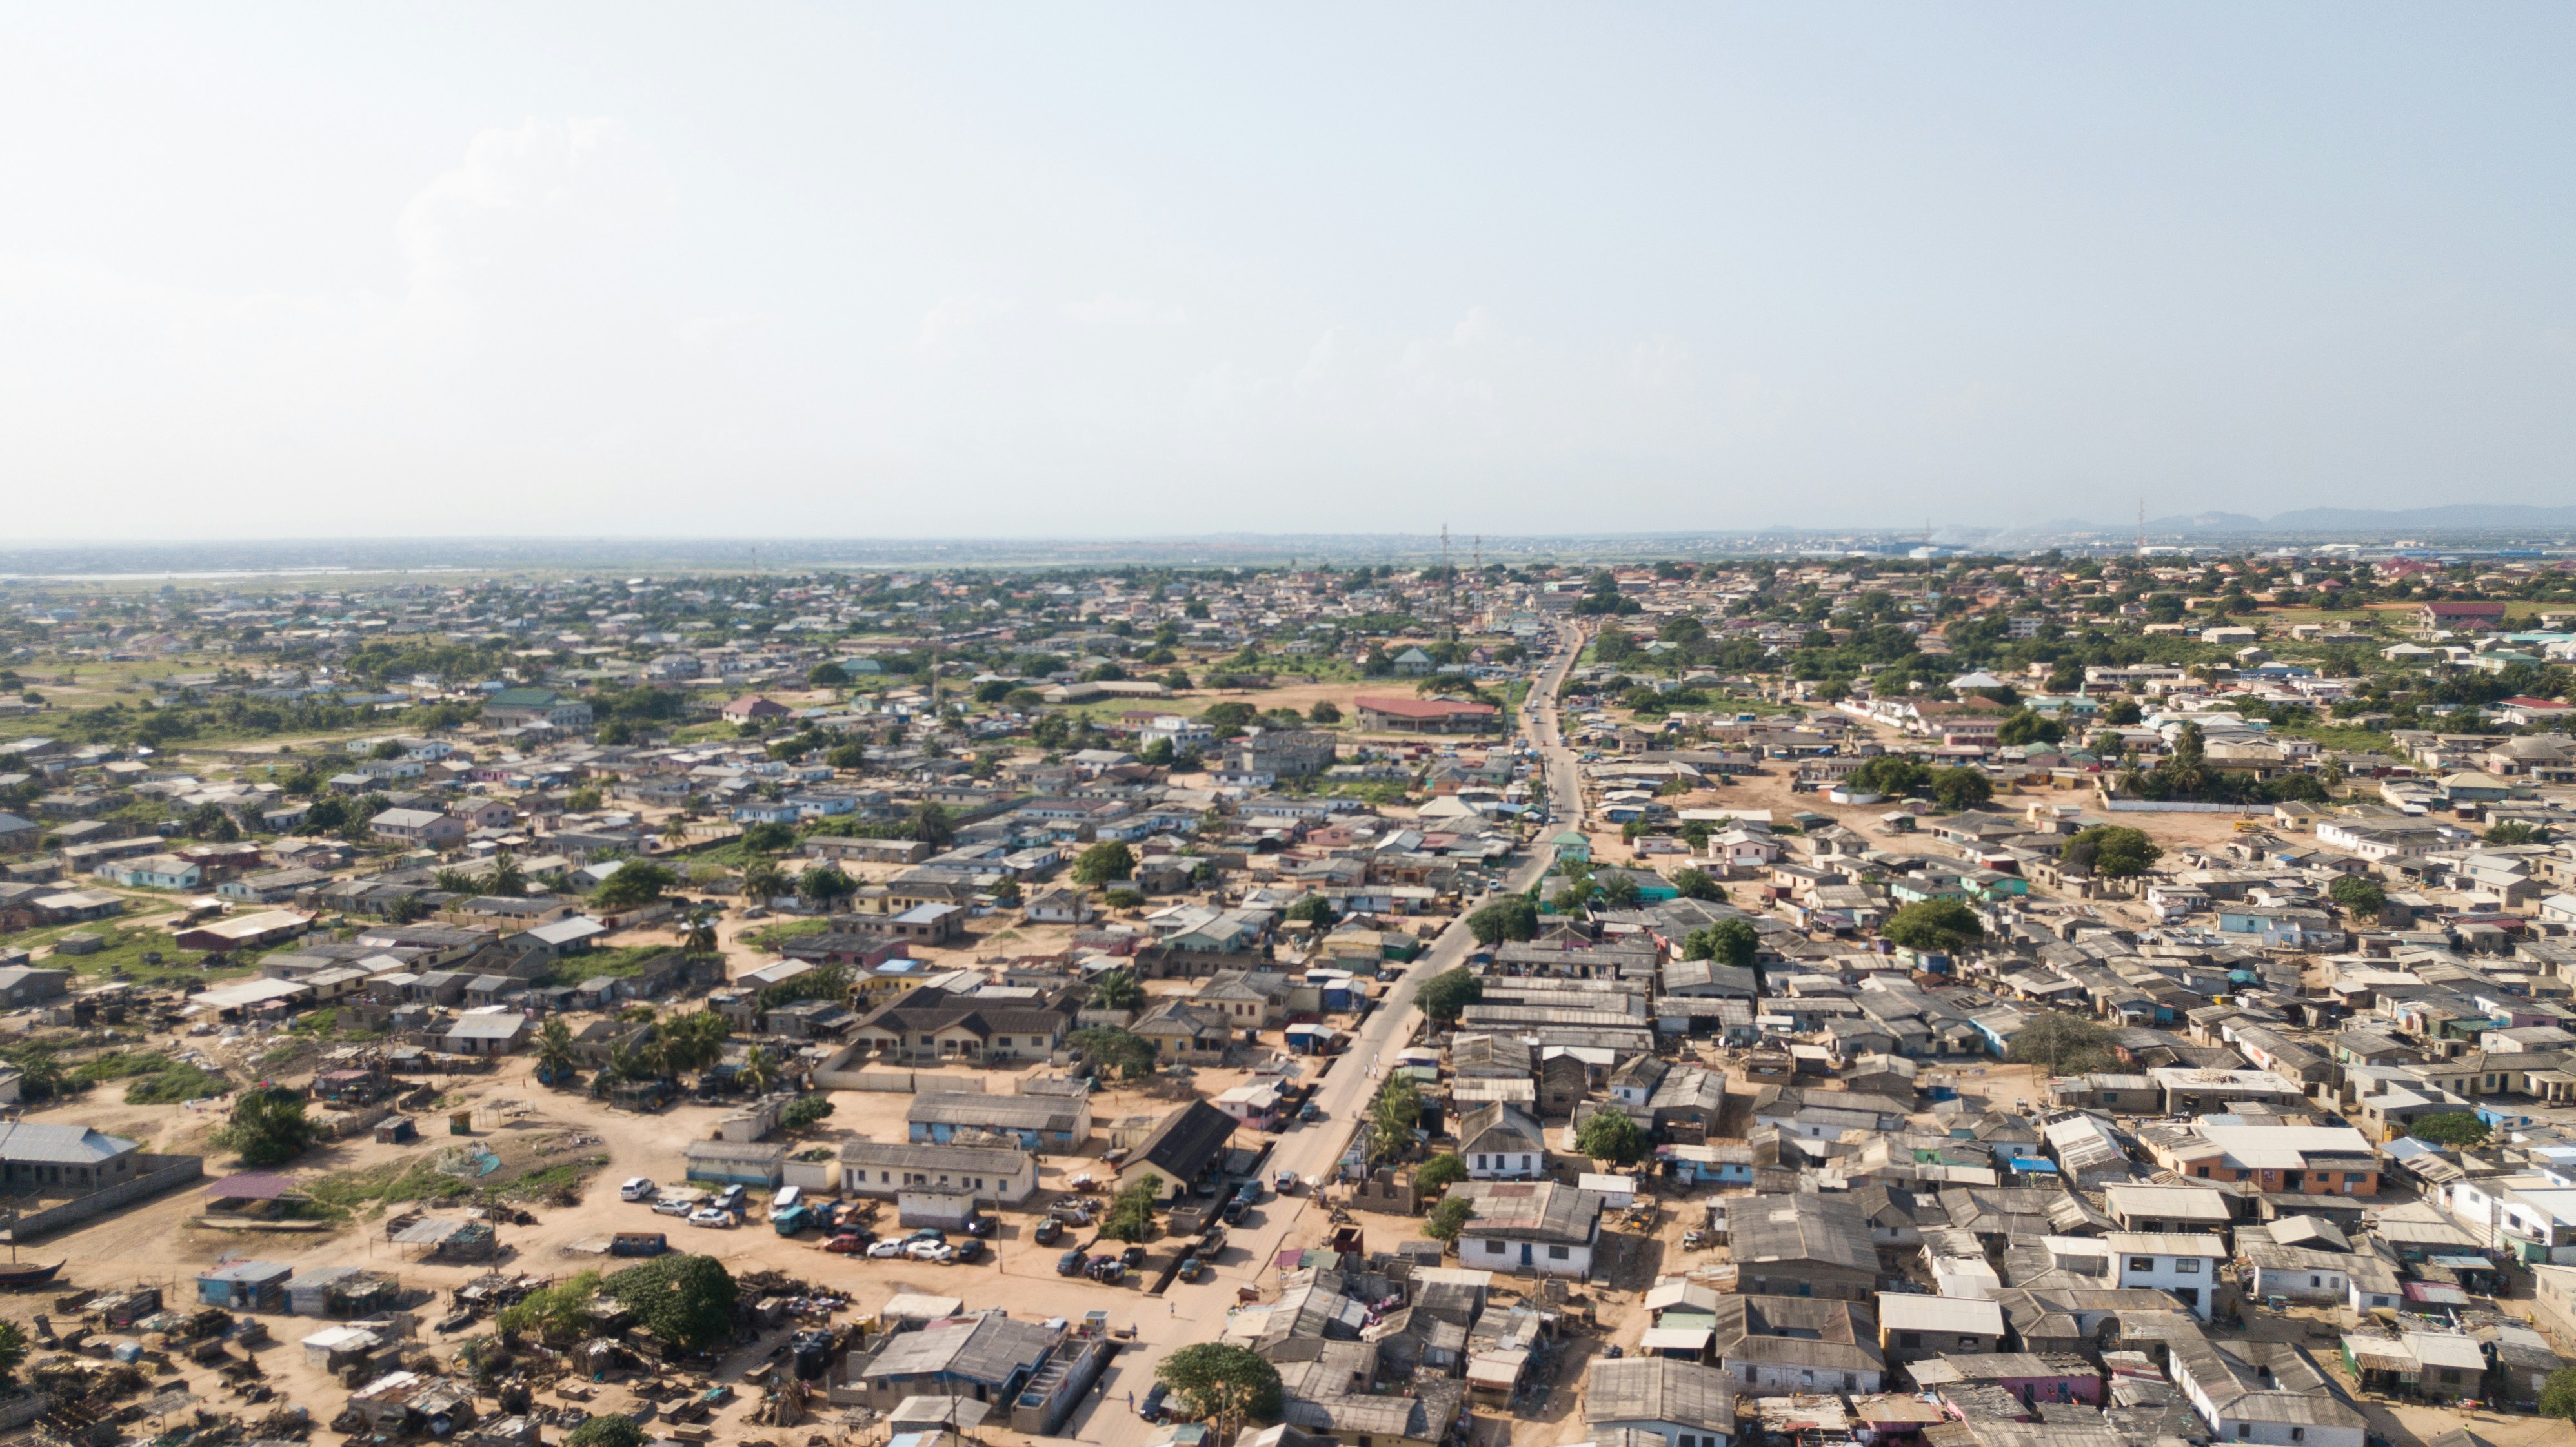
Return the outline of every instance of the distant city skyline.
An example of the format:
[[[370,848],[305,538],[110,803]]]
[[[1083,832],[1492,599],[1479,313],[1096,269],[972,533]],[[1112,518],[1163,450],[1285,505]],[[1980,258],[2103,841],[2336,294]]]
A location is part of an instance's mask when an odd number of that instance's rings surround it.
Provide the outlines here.
[[[23,141],[0,156],[0,445],[12,539],[581,538],[1134,539],[1231,533],[1589,535],[1803,528],[2003,530],[2004,537],[2218,514],[2576,504],[2576,279],[2568,269],[2572,103],[2556,71],[2576,28],[2562,7],[1981,10],[1314,8],[1275,15],[1150,6],[836,9],[461,5],[430,11],[147,5],[0,16],[0,116]],[[2576,530],[2576,512],[2461,524]]]

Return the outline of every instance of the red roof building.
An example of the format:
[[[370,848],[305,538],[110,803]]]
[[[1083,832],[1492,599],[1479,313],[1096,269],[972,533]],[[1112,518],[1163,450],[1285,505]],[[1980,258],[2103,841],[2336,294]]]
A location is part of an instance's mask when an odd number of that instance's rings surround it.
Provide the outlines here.
[[[1440,698],[1360,695],[1354,700],[1361,728],[1368,731],[1445,732],[1475,732],[1496,726],[1501,711],[1493,705]]]

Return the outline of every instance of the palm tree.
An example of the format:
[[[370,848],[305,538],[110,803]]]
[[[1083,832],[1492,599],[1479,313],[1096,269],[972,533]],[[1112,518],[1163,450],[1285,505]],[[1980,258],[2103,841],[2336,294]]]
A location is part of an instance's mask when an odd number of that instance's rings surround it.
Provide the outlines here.
[[[667,1073],[704,1072],[720,1062],[730,1030],[724,1018],[711,1011],[702,1010],[666,1019],[657,1025],[654,1034]]]
[[[774,863],[761,858],[746,865],[742,877],[743,892],[749,902],[763,904],[790,890],[788,876]]]
[[[748,1050],[738,1077],[756,1094],[765,1095],[775,1088],[780,1077],[777,1063],[763,1046],[754,1045]]]
[[[1092,1003],[1102,1010],[1132,1010],[1140,1007],[1144,1000],[1144,991],[1131,971],[1120,968],[1106,971],[1094,980],[1092,988]]]
[[[686,823],[678,815],[674,814],[666,820],[660,832],[660,837],[667,846],[675,848],[687,840],[688,834]]]
[[[514,853],[505,849],[496,853],[487,888],[490,894],[503,897],[516,897],[525,893],[525,875]]]
[[[685,917],[682,932],[682,948],[687,954],[708,955],[717,952],[719,942],[716,925],[717,915],[712,909],[692,909]]]
[[[536,1060],[540,1075],[550,1081],[569,1077],[574,1071],[577,1063],[574,1050],[574,1038],[567,1024],[559,1018],[547,1020],[539,1029],[536,1040]]]

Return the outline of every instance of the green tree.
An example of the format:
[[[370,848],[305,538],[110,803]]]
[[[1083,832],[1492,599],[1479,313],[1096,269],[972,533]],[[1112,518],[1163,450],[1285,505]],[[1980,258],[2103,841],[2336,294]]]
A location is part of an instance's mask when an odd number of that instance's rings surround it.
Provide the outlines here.
[[[721,1062],[725,1045],[730,1035],[730,1027],[724,1017],[710,1010],[699,1010],[669,1017],[657,1022],[654,1028],[654,1038],[660,1048],[665,1068],[672,1072],[705,1072]]]
[[[732,1333],[736,1286],[726,1267],[710,1256],[673,1253],[606,1276],[602,1287],[656,1336],[688,1353],[727,1338]]]
[[[1714,878],[1704,871],[1694,867],[1686,867],[1675,872],[1670,880],[1681,898],[1704,901],[1724,901],[1726,897],[1722,887]]]
[[[2329,885],[2328,893],[2333,902],[2357,918],[2376,920],[2385,906],[2386,898],[2382,887],[2370,879],[2359,876],[2339,876]]]
[[[2142,874],[2162,856],[2163,851],[2142,830],[2125,826],[2094,826],[2072,836],[2062,850],[2061,862],[2070,873],[2088,873],[2107,878],[2131,878]]]
[[[1102,841],[1089,846],[1075,859],[1072,874],[1076,882],[1086,885],[1099,885],[1131,879],[1135,866],[1135,856],[1127,844],[1119,841]]]
[[[1644,1159],[1650,1148],[1646,1134],[1623,1110],[1604,1107],[1590,1115],[1576,1131],[1577,1149],[1590,1159],[1625,1166]]]
[[[1071,1042],[1105,1071],[1114,1071],[1121,1080],[1140,1080],[1153,1075],[1157,1062],[1156,1048],[1152,1043],[1123,1029],[1096,1027],[1075,1032]]]
[[[13,1386],[16,1373],[28,1354],[29,1342],[23,1329],[16,1321],[0,1319],[0,1387]]]
[[[275,1165],[293,1159],[318,1142],[319,1126],[308,1118],[302,1097],[282,1087],[247,1090],[237,1097],[226,1125],[214,1133],[216,1145],[234,1152],[244,1163],[255,1166]]]
[[[1409,1074],[1399,1072],[1388,1077],[1370,1104],[1368,1124],[1370,1157],[1373,1161],[1399,1158],[1411,1149],[1420,1124],[1421,1106],[1419,1091]]]
[[[1331,700],[1319,700],[1308,711],[1308,717],[1314,724],[1327,726],[1337,724],[1343,720],[1343,713]]]
[[[808,1095],[791,1102],[782,1110],[780,1118],[782,1126],[791,1131],[799,1131],[809,1128],[832,1115],[836,1108],[834,1102],[821,1095]]]
[[[1479,944],[1489,948],[1506,941],[1525,941],[1534,939],[1538,928],[1538,911],[1535,902],[1523,894],[1513,893],[1496,897],[1467,916],[1468,927]]]
[[[1744,918],[1728,918],[1700,930],[1693,931],[1685,938],[1684,955],[1686,959],[1715,961],[1722,964],[1743,968],[1752,966],[1758,957],[1760,946],[1759,931]]]
[[[588,1418],[563,1437],[564,1447],[644,1447],[650,1439],[629,1417],[615,1413],[604,1413]]]
[[[2527,821],[2510,819],[2493,824],[2482,837],[2485,844],[2499,847],[2532,843],[2543,838],[2542,831]]]
[[[745,851],[752,853],[779,853],[795,846],[796,832],[792,826],[780,821],[761,821],[746,826],[737,840]]]
[[[1155,1173],[1148,1171],[1116,1194],[1104,1216],[1101,1236],[1129,1243],[1141,1242],[1149,1238],[1153,1229],[1155,1208],[1160,1204],[1163,1181]]]
[[[638,907],[656,901],[677,882],[675,874],[665,866],[645,860],[629,859],[597,887],[590,900],[595,907],[607,910],[620,910]]]
[[[514,852],[505,849],[497,852],[494,857],[493,867],[485,882],[484,893],[498,897],[521,897],[526,892],[526,877],[521,864]]]
[[[946,850],[955,843],[955,829],[950,814],[942,805],[926,800],[917,807],[912,820],[912,837],[936,851]]]
[[[2410,1124],[2408,1133],[2413,1137],[2439,1145],[2458,1147],[2472,1147],[2485,1144],[2490,1128],[2474,1114],[2463,1112],[2446,1112],[2420,1117]]]
[[[792,887],[789,876],[772,861],[756,858],[745,865],[742,874],[742,892],[748,903],[763,905],[790,891]]]
[[[808,868],[797,877],[797,894],[817,907],[828,911],[857,894],[858,882],[830,862],[822,862]]]
[[[1442,1191],[1452,1184],[1468,1178],[1468,1168],[1462,1157],[1455,1152],[1445,1152],[1431,1158],[1415,1169],[1412,1181],[1417,1192],[1426,1195]]]
[[[747,1051],[737,1079],[756,1096],[765,1095],[776,1089],[780,1078],[779,1064],[765,1046],[753,1045]],[[825,1108],[820,1114],[830,1114],[830,1101],[820,1100]],[[787,1107],[791,1111],[804,1102],[800,1101]]]
[[[559,1017],[549,1017],[540,1027],[535,1038],[534,1054],[538,1070],[550,1080],[563,1079],[570,1076],[576,1068],[575,1039],[567,1023]]]
[[[1145,1002],[1145,992],[1133,971],[1124,967],[1105,970],[1091,982],[1091,1003],[1099,1009],[1113,1011],[1140,1009]]]
[[[1192,1416],[1210,1424],[1215,1442],[1235,1441],[1247,1419],[1276,1417],[1282,1400],[1281,1380],[1276,1367],[1248,1348],[1217,1342],[1201,1342],[1174,1350],[1156,1369],[1156,1378],[1170,1388]]]
[[[808,671],[807,680],[810,685],[819,688],[838,688],[849,684],[850,677],[846,669],[836,661],[826,660],[815,665]]]
[[[1437,1028],[1448,1028],[1454,1024],[1466,1006],[1480,1002],[1484,995],[1481,980],[1462,966],[1435,975],[1421,985],[1415,1002]]]
[[[1938,771],[1933,777],[1931,786],[1933,797],[1944,810],[1955,812],[1986,804],[1993,796],[1992,783],[1982,771],[1967,767],[1954,767]]]
[[[2052,1076],[2077,1074],[2104,1066],[2114,1058],[2106,1031],[2095,1022],[2069,1013],[2045,1011],[2032,1018],[2012,1039],[2007,1049],[2006,1060],[2036,1065]]]
[[[1931,770],[1909,759],[1894,754],[1883,754],[1865,761],[1847,777],[1846,786],[1861,792],[1901,798],[1916,793],[1927,787],[1933,778]]]
[[[2065,735],[2060,721],[2045,717],[2025,707],[2009,715],[2000,726],[1997,737],[1999,744],[2009,747],[2026,747],[2033,744],[2052,745],[2059,743]]]
[[[1424,1229],[1426,1235],[1443,1243],[1454,1244],[1473,1214],[1473,1204],[1463,1196],[1447,1196],[1431,1209],[1426,1219]]]
[[[1898,945],[1921,952],[1946,953],[1962,949],[1982,941],[1985,928],[1976,913],[1957,901],[1935,899],[1912,902],[1895,911],[1882,927],[1882,934]]]
[[[684,952],[695,955],[712,955],[718,952],[717,911],[706,908],[696,908],[684,914],[681,932],[681,946]]]
[[[1329,928],[1339,917],[1331,901],[1319,894],[1308,894],[1290,905],[1283,913],[1283,919],[1294,922],[1308,922],[1320,928]]]
[[[2541,1415],[2576,1420],[2576,1366],[2563,1367],[2551,1375],[2544,1384],[2538,1399],[2538,1410]]]
[[[579,1340],[591,1327],[593,1319],[590,1309],[600,1289],[601,1272],[589,1269],[555,1285],[537,1290],[501,1311],[495,1322],[505,1337],[532,1335],[543,1341],[562,1345]]]

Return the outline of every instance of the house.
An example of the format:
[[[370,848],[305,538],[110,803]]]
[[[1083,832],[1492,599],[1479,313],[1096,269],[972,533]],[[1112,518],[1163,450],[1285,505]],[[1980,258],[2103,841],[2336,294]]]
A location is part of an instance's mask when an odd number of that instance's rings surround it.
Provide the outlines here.
[[[2503,626],[2507,605],[2502,602],[2432,601],[2420,605],[2417,622],[2424,628],[2463,631],[2493,631]]]
[[[1463,1266],[1586,1280],[1598,1240],[1602,1205],[1599,1195],[1555,1182],[1468,1181],[1452,1188],[1450,1195],[1469,1201],[1472,1213],[1457,1242]]]
[[[2226,1185],[2245,1181],[2265,1193],[2297,1193],[2369,1196],[2377,1194],[2382,1161],[2359,1130],[2345,1126],[2225,1126],[2202,1120],[2178,1131],[2146,1131],[2140,1138],[2157,1163],[2181,1177]]]
[[[850,1141],[839,1148],[842,1193],[891,1198],[907,1188],[943,1188],[970,1193],[978,1200],[1011,1207],[1025,1201],[1037,1190],[1037,1157],[1020,1149]]]
[[[546,688],[514,688],[497,691],[485,699],[481,712],[482,721],[497,728],[519,728],[538,725],[567,730],[588,729],[592,721],[591,705]]]
[[[1277,1079],[1257,1079],[1221,1092],[1211,1104],[1248,1129],[1269,1131],[1277,1126],[1286,1104],[1285,1088]]]
[[[1086,924],[1098,917],[1087,890],[1073,887],[1055,887],[1028,897],[1023,911],[1028,922],[1035,924]]]
[[[1499,710],[1492,705],[1439,698],[1409,698],[1381,695],[1360,695],[1353,699],[1362,730],[1370,732],[1454,733],[1482,731],[1497,725]]]
[[[2104,1236],[2113,1266],[2113,1284],[2118,1287],[2159,1289],[2171,1293],[2203,1321],[2211,1317],[2220,1265],[2230,1254],[2222,1238],[2216,1235],[2116,1232]]]
[[[1667,1447],[1728,1447],[1736,1428],[1736,1385],[1725,1370],[1659,1356],[1633,1356],[1615,1359],[1594,1357],[1587,1370],[1584,1391],[1584,1420],[1597,1440],[1610,1440],[1609,1434],[1632,1432],[1657,1438]]]
[[[782,1182],[788,1147],[783,1143],[763,1143],[758,1141],[713,1139],[688,1142],[683,1151],[687,1179],[723,1184],[741,1184],[773,1189]]]
[[[993,1095],[977,1092],[943,1092],[917,1095],[907,1113],[908,1139],[915,1144],[950,1143],[961,1131],[1010,1136],[1018,1140],[1024,1151],[1068,1154],[1078,1150],[1091,1134],[1092,1122],[1088,1101],[1080,1097]]]
[[[2295,1344],[2210,1339],[2195,1334],[2167,1338],[2167,1372],[2219,1442],[2256,1442],[2272,1447],[2364,1447],[2368,1422],[2345,1396],[2340,1386]]]
[[[1730,1202],[1731,1251],[1738,1266],[1738,1291],[1756,1294],[1823,1297],[1854,1302],[1869,1302],[1878,1291],[1878,1260],[1871,1230],[1858,1203],[1846,1195],[1759,1195]]]
[[[1831,1299],[1765,1295],[1717,1294],[1707,1289],[1675,1285],[1656,1287],[1646,1298],[1650,1310],[1663,1293],[1694,1290],[1708,1293],[1703,1309],[1710,1325],[1710,1355],[1742,1389],[1756,1395],[1875,1392],[1883,1388],[1884,1359],[1877,1345],[1877,1319],[1870,1307]],[[1664,1311],[1655,1319],[1658,1331],[1686,1329],[1691,1312]]]
[[[174,854],[163,853],[110,862],[101,867],[99,873],[121,887],[190,890],[198,889],[203,881],[203,869],[197,861]]]
[[[18,1009],[62,997],[66,992],[71,971],[14,965],[0,968],[0,1008]]]
[[[1999,1350],[2007,1328],[2002,1305],[1996,1300],[1901,1293],[1875,1294],[1879,1346],[1885,1361],[1895,1365],[1952,1353],[1990,1353]]]
[[[1471,1180],[1535,1180],[1545,1173],[1547,1154],[1543,1129],[1525,1113],[1506,1103],[1494,1102],[1463,1113],[1458,1124],[1458,1153],[1466,1162]]]
[[[83,1126],[21,1122],[0,1122],[0,1184],[17,1194],[83,1194],[134,1179],[139,1173],[139,1144]]]
[[[1191,1185],[1221,1168],[1236,1122],[1230,1115],[1203,1101],[1193,1101],[1165,1115],[1118,1166],[1118,1180],[1121,1190],[1150,1174],[1162,1184],[1166,1198],[1183,1194]]]
[[[854,1348],[845,1359],[844,1375],[835,1378],[827,1391],[833,1403],[891,1409],[912,1397],[956,1398],[1008,1405],[1027,1387],[1056,1346],[1059,1333],[1040,1325],[996,1313],[938,1321],[913,1331],[898,1331],[876,1338],[873,1347]]]
[[[924,986],[908,990],[867,1012],[850,1034],[858,1048],[900,1061],[925,1064],[947,1061],[989,1062],[1049,1060],[1063,1046],[1072,1020],[1066,1011],[957,995],[936,987]]]
[[[723,719],[736,725],[789,717],[795,711],[763,696],[746,696],[731,700],[722,706],[719,712]]]
[[[440,1038],[438,1049],[461,1055],[494,1056],[515,1052],[530,1035],[528,1014],[505,1010],[459,1015]]]
[[[420,809],[394,808],[382,811],[369,820],[369,831],[379,838],[442,849],[461,843],[471,831],[465,821],[440,811]]]

